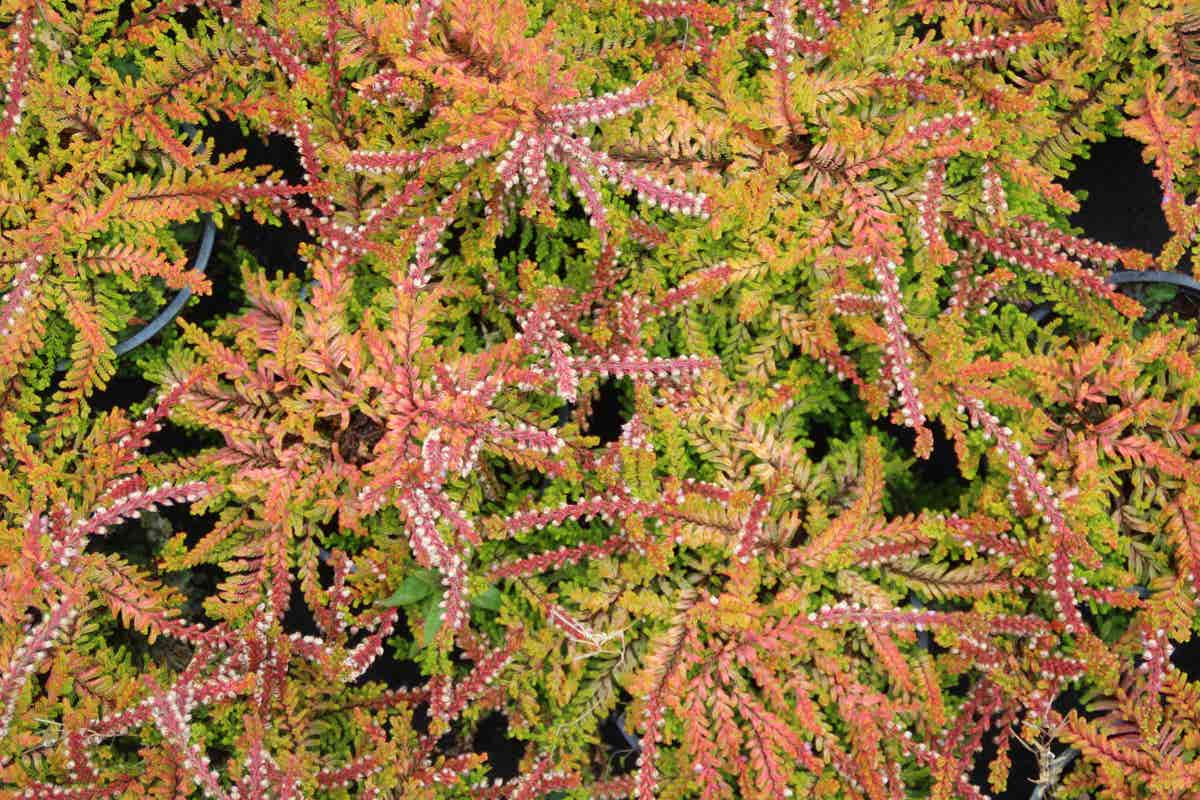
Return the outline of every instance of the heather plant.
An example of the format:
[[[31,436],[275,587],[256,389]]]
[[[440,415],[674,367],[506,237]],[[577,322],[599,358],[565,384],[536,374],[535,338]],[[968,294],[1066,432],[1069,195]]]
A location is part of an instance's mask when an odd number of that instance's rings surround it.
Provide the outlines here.
[[[1060,313],[1093,332],[1120,330],[1131,340],[1142,308],[1103,283],[1103,269],[1116,263],[1144,269],[1151,257],[1081,239],[1063,228],[1061,214],[1078,206],[1053,180],[1065,161],[1103,133],[1122,128],[1148,144],[1174,237],[1157,261],[1166,269],[1178,263],[1191,223],[1177,192],[1174,162],[1191,157],[1175,117],[1165,112],[1157,87],[1179,81],[1178,66],[1140,48],[1151,10],[1126,5],[1100,23],[1095,7],[1072,19],[1045,8],[981,9],[971,36],[955,17],[917,41],[882,8],[838,17],[812,4],[771,3],[714,42],[696,39],[696,68],[684,85],[688,100],[665,111],[642,145],[649,163],[685,164],[714,198],[714,229],[724,229],[725,262],[699,272],[718,301],[694,304],[680,333],[689,350],[719,353],[724,366],[740,369],[742,391],[766,403],[791,401],[790,385],[807,372],[795,355],[817,359],[840,380],[854,384],[872,416],[894,406],[893,419],[915,430],[917,457],[930,455],[934,425],[953,441],[965,476],[974,480],[956,512],[998,514],[1019,523],[1018,550],[994,551],[1014,560],[1000,570],[1026,588],[1015,593],[966,576],[989,574],[980,564],[960,568],[953,550],[938,549],[934,567],[903,565],[901,585],[944,601],[964,593],[1058,618],[1057,666],[1088,664],[1072,681],[1112,688],[1125,660],[1141,653],[1145,631],[1189,639],[1193,589],[1159,582],[1143,604],[1133,591],[1151,563],[1186,565],[1192,556],[1186,534],[1172,538],[1182,549],[1108,531],[1114,484],[1155,485],[1158,497],[1138,502],[1174,519],[1170,494],[1159,487],[1192,480],[1190,368],[1171,376],[1182,390],[1168,401],[1147,400],[1131,431],[1120,424],[1163,369],[1161,358],[1181,367],[1195,356],[1183,335],[1152,334],[1137,368],[1121,350],[1111,353],[1139,393],[1089,413],[1089,427],[1114,414],[1099,447],[1106,461],[1082,458],[1069,465],[1045,453],[1045,429],[1069,424],[1044,383],[1010,381],[1071,357],[1057,339],[1042,363],[1017,357],[1034,327],[1011,312],[996,320],[994,299],[1050,298]],[[1068,676],[1043,674],[1025,683],[1006,680],[1001,694],[984,679],[975,685],[986,714],[969,701],[951,731],[973,730],[972,744],[994,723],[999,731],[993,785],[1003,787],[1010,725],[1024,709],[1035,711],[1061,691]],[[1137,609],[1123,642],[1100,642],[1088,620],[1101,613],[1110,640],[1114,609]],[[676,241],[653,250],[677,271],[679,252],[703,252],[697,232],[677,231]],[[1037,83],[1081,99],[1063,113]],[[705,775],[698,743],[683,736],[685,759]],[[882,797],[887,789],[852,777],[851,789]],[[968,796],[973,791],[934,780],[933,793]],[[1071,54],[1058,74],[1047,74],[1043,64],[1065,51]],[[695,719],[696,709],[672,709],[681,726]],[[782,728],[772,725],[779,751],[791,754]],[[1039,581],[1052,606],[1026,593]],[[703,787],[710,797],[730,791],[713,780]],[[1094,348],[1085,374],[1107,360]],[[655,742],[654,714],[647,714],[647,736]],[[713,689],[708,708],[729,699]],[[940,15],[932,5],[921,9],[927,20]],[[1096,73],[1128,76],[1096,82]],[[1021,409],[1020,421],[1000,409]]]
[[[56,399],[50,411],[59,417],[46,431],[73,435],[77,408],[115,373],[113,345],[123,330],[161,305],[164,288],[209,292],[204,275],[186,270],[187,256],[174,231],[200,211],[229,212],[236,199],[225,191],[240,181],[254,181],[263,171],[237,170],[233,158],[210,159],[211,146],[189,138],[190,126],[206,118],[219,98],[245,93],[246,75],[262,63],[232,41],[229,32],[203,26],[189,33],[178,24],[151,41],[122,34],[116,5],[5,3],[6,40],[11,41],[0,65],[7,77],[0,126],[0,203],[1,267],[6,284],[2,327],[7,343],[3,369],[8,412],[37,408],[36,393],[52,392]],[[49,390],[50,374],[55,367],[65,368],[66,375]]]
[[[1184,3],[1055,3],[641,2],[178,0],[163,4],[8,2],[0,7],[11,41],[0,126],[5,355],[0,682],[0,786],[24,797],[719,797],[974,798],[1021,787],[1011,767],[1021,747],[1036,753],[1040,796],[1185,797],[1195,784],[1195,687],[1170,659],[1194,631],[1198,590],[1195,323],[1158,317],[1104,280],[1109,267],[1176,269],[1195,250],[1196,18]],[[178,339],[142,362],[159,395],[129,408],[95,413],[86,400],[113,374],[115,335],[168,287],[208,288],[185,264],[172,229],[202,213],[293,225],[305,234],[296,262],[227,264],[246,306],[214,324],[184,320]],[[1122,133],[1144,144],[1172,237],[1157,255],[1082,238],[1066,221],[1080,203],[1059,182],[1093,142]],[[178,530],[137,565],[120,536],[142,512],[188,502]],[[251,166],[204,130],[210,121],[287,144],[297,167]],[[492,714],[525,746],[508,781],[475,740]],[[955,455],[954,490],[930,486],[918,468],[937,451]],[[617,718],[639,753],[634,764],[610,758],[599,732]],[[161,453],[157,435],[203,434],[179,454]],[[615,394],[621,419],[607,432],[597,418]],[[1043,300],[1054,310],[1045,326],[1023,312]],[[46,391],[55,362],[70,355],[56,394]],[[216,575],[211,592],[184,577]]]

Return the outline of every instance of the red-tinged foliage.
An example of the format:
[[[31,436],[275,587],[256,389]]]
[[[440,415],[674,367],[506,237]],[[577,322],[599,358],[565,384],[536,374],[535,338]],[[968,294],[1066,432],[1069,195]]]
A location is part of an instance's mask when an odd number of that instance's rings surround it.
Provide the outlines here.
[[[1197,335],[1184,297],[1109,285],[1108,269],[1174,268],[1195,250],[1200,23],[1186,3],[701,1],[319,0],[55,3],[0,0],[0,248],[0,784],[15,797],[410,798],[987,798],[975,775],[986,752],[988,791],[1016,788],[1014,738],[1037,754],[1041,791],[1068,797],[1187,797],[1197,783],[1197,690],[1171,662],[1194,628],[1200,580]],[[1093,142],[1119,130],[1139,141],[1160,187],[1171,240],[1158,255],[1079,237],[1063,220],[1081,205],[1061,181]],[[213,290],[239,310],[216,321],[192,318],[130,360],[115,346],[173,290]],[[294,258],[235,248],[251,217],[265,230],[286,220],[305,238]],[[193,264],[188,228],[206,214],[223,229],[208,280]],[[271,158],[293,151],[295,169],[243,164],[247,135],[271,136]],[[103,412],[136,373],[162,386],[161,397]],[[601,741],[611,718],[630,746],[624,755]],[[1045,300],[1054,313],[1041,327],[1023,312]],[[1072,696],[1091,698],[1088,712],[1059,710]],[[1054,746],[1080,751],[1071,767]]]
[[[1082,764],[1072,776],[1071,784],[1081,785],[1090,780],[1108,797],[1131,798],[1156,793],[1162,796],[1186,796],[1200,781],[1200,765],[1194,758],[1191,744],[1197,724],[1194,701],[1197,696],[1197,684],[1188,680],[1184,673],[1168,664],[1159,689],[1141,668],[1127,672],[1112,696],[1090,703],[1090,711],[1101,713],[1089,719],[1073,709],[1064,719],[1052,720],[1065,727],[1067,740],[1080,751]]]
[[[31,53],[36,16],[31,4],[24,4],[17,12],[11,27],[12,56],[5,82],[6,89],[3,107],[0,113],[0,146],[10,136],[21,120],[21,111],[25,104],[26,85],[32,65]]]

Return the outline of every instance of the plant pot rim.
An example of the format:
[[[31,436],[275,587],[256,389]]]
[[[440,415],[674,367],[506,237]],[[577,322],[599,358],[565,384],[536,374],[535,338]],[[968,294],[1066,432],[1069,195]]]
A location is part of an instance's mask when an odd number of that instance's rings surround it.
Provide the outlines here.
[[[191,296],[191,289],[186,287],[179,290],[168,304],[151,320],[140,329],[113,346],[113,351],[118,357],[138,347],[156,335],[177,316]],[[205,272],[214,246],[216,227],[209,214],[202,214],[201,219],[204,226],[199,247],[189,268],[200,274]],[[56,371],[62,372],[69,368],[71,362],[64,358],[55,365]]]
[[[191,296],[191,289],[186,287],[178,291],[169,303],[151,320],[140,329],[116,344],[113,349],[116,356],[120,356],[140,346],[157,334],[177,316]],[[206,271],[213,249],[216,232],[216,227],[210,214],[202,213],[199,217],[203,227],[199,246],[188,268],[202,275]],[[183,123],[182,127],[189,140],[198,136],[198,129],[189,123]],[[61,372],[66,371],[70,365],[69,359],[64,359],[55,364],[55,370]],[[193,151],[198,155],[204,154],[203,141]]]
[[[1155,270],[1119,270],[1110,274],[1106,279],[1108,283],[1114,286],[1143,283],[1150,284],[1164,284],[1176,286],[1200,296],[1200,282],[1188,275],[1179,272]],[[1031,308],[1027,313],[1036,323],[1042,323],[1050,313],[1053,307],[1052,303],[1042,302]]]

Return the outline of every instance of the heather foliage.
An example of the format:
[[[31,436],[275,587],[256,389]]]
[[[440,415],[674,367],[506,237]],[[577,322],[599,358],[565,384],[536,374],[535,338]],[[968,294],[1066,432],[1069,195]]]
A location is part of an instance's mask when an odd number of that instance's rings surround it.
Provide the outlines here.
[[[1196,263],[1200,17],[1183,2],[636,2],[277,0],[273,2],[0,0],[0,23],[11,45],[0,58],[0,437],[0,797],[973,798],[1032,789],[1012,767],[1029,750],[1043,796],[1186,798],[1198,784],[1196,686],[1171,658],[1195,632],[1200,581],[1200,342],[1194,321],[1156,312],[1105,280],[1111,268],[1177,270]],[[1061,183],[1094,142],[1121,134],[1141,143],[1171,238],[1156,254],[1083,238],[1066,221],[1080,203]],[[155,390],[129,408],[103,409],[121,335],[183,287],[244,298],[241,308],[216,320],[186,319],[135,365]],[[224,227],[290,225],[304,239],[294,262],[225,264],[225,287],[187,268],[186,228],[206,214]],[[481,742],[497,718],[518,748],[514,775]],[[229,129],[288,153],[288,164],[251,165]],[[603,737],[617,719],[637,754],[623,759]],[[1025,314],[1035,302],[1050,304],[1046,324]]]

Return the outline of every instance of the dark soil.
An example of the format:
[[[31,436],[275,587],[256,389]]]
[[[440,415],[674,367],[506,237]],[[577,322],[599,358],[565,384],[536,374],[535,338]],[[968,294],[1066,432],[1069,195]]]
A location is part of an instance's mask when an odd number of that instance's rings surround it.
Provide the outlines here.
[[[1126,248],[1136,248],[1157,254],[1171,236],[1160,206],[1161,188],[1149,165],[1142,160],[1142,144],[1127,137],[1115,137],[1093,145],[1088,159],[1079,163],[1063,183],[1069,191],[1088,193],[1079,210],[1069,218],[1071,224],[1083,229],[1084,235],[1098,241]]]

